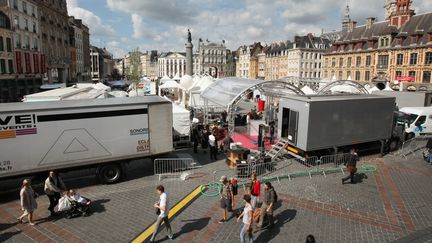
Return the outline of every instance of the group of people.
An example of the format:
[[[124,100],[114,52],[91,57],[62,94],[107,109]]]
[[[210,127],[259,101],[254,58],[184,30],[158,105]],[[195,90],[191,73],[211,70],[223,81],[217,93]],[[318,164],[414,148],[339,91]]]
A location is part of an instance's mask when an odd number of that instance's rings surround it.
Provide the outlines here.
[[[226,176],[221,176],[222,190],[220,200],[220,205],[222,209],[222,218],[218,223],[223,223],[229,220],[227,216],[228,212],[232,212],[233,217],[237,217],[237,223],[242,219],[243,225],[240,234],[241,243],[245,242],[246,236],[249,238],[249,242],[253,242],[253,233],[252,229],[254,217],[254,214],[259,216],[256,227],[256,231],[262,229],[265,219],[267,218],[269,228],[274,227],[273,209],[277,199],[277,195],[275,190],[269,181],[264,183],[264,195],[262,199],[261,207],[259,207],[261,195],[261,184],[255,173],[253,173],[247,187],[248,188],[247,193],[242,197],[245,204],[243,211],[240,215],[236,215],[236,211],[234,210],[235,204],[235,196],[237,192],[236,184],[235,184],[228,180]]]
[[[51,217],[58,215],[59,209],[58,211],[59,200],[63,197],[68,200],[69,203],[75,203],[79,207],[83,207],[88,208],[91,202],[89,199],[82,197],[79,193],[74,190],[67,190],[65,185],[63,181],[59,175],[54,171],[50,171],[49,175],[45,181],[44,186],[44,192],[47,196],[49,200],[49,205],[48,209]],[[20,202],[23,213],[20,217],[17,218],[17,221],[22,224],[24,219],[27,215],[29,225],[35,225],[33,217],[34,213],[38,206],[37,202],[38,194],[34,191],[32,187],[29,179],[24,179],[21,186],[20,195]]]
[[[211,132],[208,126],[204,127],[200,132],[199,126],[194,126],[192,130],[192,134],[193,148],[194,153],[198,153],[198,147],[200,143],[205,154],[207,149],[209,148],[210,160],[217,160],[218,151],[225,153],[230,149],[230,144],[234,141],[228,134],[225,130],[222,132],[224,137],[225,136],[220,145],[218,141],[221,136],[220,128],[215,127]]]

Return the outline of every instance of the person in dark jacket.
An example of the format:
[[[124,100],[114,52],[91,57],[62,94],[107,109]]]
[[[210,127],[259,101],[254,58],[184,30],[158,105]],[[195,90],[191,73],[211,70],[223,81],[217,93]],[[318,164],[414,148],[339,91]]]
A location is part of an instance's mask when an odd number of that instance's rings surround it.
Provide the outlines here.
[[[209,134],[207,129],[204,129],[201,134],[201,146],[204,151],[205,154],[208,147],[208,138]]]
[[[257,225],[257,229],[262,228],[264,220],[264,217],[267,215],[269,223],[269,228],[273,227],[274,225],[273,212],[273,206],[275,199],[275,191],[273,187],[270,182],[269,183],[268,181],[264,183],[264,197],[263,202],[261,208],[260,217],[259,221]]]
[[[274,122],[271,122],[270,125],[270,132],[269,130],[270,136],[270,144],[274,145],[272,144],[274,144],[274,139],[275,129]]]
[[[352,185],[354,182],[354,177],[357,170],[356,166],[357,162],[359,159],[359,157],[355,150],[356,149],[351,149],[350,152],[350,156],[348,161],[346,165],[347,167],[347,171],[350,173],[347,177],[343,178],[342,179],[342,184],[344,184],[349,178]]]
[[[194,126],[192,130],[192,134],[193,148],[194,153],[197,153],[197,149],[200,142],[200,134],[197,126]]]

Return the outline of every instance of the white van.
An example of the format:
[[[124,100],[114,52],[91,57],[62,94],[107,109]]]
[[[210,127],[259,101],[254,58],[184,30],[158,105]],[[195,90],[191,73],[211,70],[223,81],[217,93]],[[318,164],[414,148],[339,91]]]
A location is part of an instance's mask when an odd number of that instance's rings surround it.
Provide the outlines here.
[[[416,136],[421,135],[432,134],[432,107],[405,107],[400,109],[402,116],[398,118],[398,122],[402,122],[405,123],[405,127],[406,141]]]

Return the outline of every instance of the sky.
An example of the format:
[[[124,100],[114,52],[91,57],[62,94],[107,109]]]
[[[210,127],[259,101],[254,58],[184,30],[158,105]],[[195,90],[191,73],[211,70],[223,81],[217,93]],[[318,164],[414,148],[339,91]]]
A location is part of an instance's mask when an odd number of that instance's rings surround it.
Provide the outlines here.
[[[100,47],[106,47],[117,58],[122,57],[129,51],[138,48],[142,51],[154,50],[163,51],[184,51],[187,38],[187,29],[191,29],[192,37],[195,45],[199,38],[213,42],[220,43],[225,40],[228,49],[235,50],[240,46],[260,41],[267,44],[292,39],[294,35],[302,35],[310,33],[320,35],[323,29],[326,32],[340,29],[341,22],[348,0],[67,0],[68,10],[69,15],[83,20],[90,28],[91,44]],[[384,0],[349,0],[351,18],[363,25],[367,17],[377,17],[379,21],[384,20]],[[417,14],[432,12],[432,0],[413,0],[413,7]]]

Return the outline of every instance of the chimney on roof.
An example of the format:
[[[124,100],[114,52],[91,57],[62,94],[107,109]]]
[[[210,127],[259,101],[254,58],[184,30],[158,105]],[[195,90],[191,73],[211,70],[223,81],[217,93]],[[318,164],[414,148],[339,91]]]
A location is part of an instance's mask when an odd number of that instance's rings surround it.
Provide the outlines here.
[[[367,19],[366,28],[369,29],[370,29],[375,22],[376,22],[376,18],[374,17],[370,17],[368,18]]]
[[[350,21],[348,24],[348,31],[351,32],[356,28],[357,22],[355,21]]]

